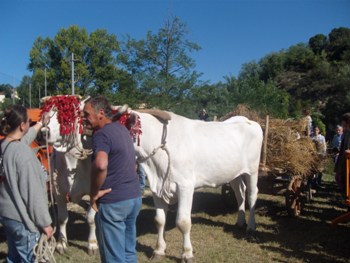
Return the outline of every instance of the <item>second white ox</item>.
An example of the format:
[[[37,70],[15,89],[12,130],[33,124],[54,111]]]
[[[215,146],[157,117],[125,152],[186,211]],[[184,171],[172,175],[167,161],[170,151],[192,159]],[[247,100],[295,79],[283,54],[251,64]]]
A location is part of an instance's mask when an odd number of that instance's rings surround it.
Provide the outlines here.
[[[91,146],[91,137],[82,134],[81,111],[85,101],[80,102],[78,97],[72,96],[56,96],[43,98],[44,105],[42,111],[49,114],[50,120],[47,126],[41,130],[46,134],[48,143],[52,144],[54,149],[50,159],[51,169],[51,173],[53,177],[53,190],[57,206],[57,219],[59,226],[59,235],[56,247],[57,252],[63,253],[67,248],[68,242],[66,230],[68,219],[67,203],[70,201],[77,203],[81,200],[83,196],[90,193],[90,180],[91,160],[89,157]],[[89,225],[88,250],[89,254],[95,254],[98,249],[95,233],[95,225],[94,221],[95,211],[89,207],[86,217]]]

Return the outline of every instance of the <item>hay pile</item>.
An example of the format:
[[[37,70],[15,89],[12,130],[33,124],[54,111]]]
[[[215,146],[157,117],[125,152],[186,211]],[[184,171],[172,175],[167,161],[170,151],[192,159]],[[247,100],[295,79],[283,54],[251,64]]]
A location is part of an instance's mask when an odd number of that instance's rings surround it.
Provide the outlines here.
[[[319,164],[321,160],[319,158],[313,141],[305,135],[307,124],[306,119],[296,120],[269,119],[266,155],[266,165],[269,170],[277,170],[285,172],[291,175],[295,175],[308,176],[320,168]],[[265,135],[266,123],[266,117],[262,118],[258,113],[251,110],[246,105],[239,105],[236,109],[219,120],[223,121],[236,115],[244,116],[259,123],[264,131]]]

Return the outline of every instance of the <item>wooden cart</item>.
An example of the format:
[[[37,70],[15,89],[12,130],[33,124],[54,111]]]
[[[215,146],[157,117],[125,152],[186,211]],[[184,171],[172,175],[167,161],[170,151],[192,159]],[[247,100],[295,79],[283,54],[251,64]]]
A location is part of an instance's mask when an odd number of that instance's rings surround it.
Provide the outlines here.
[[[299,216],[302,212],[305,203],[311,200],[316,190],[312,188],[312,183],[316,174],[319,172],[317,166],[313,169],[304,169],[303,173],[291,172],[293,171],[297,171],[297,169],[292,169],[290,170],[282,168],[271,167],[267,167],[267,155],[270,149],[268,149],[269,125],[269,116],[266,116],[265,122],[262,126],[264,131],[264,138],[261,162],[258,181],[259,192],[274,195],[283,195],[285,198],[285,203],[286,209],[289,215],[295,217]],[[309,153],[308,149],[311,139],[301,135],[299,139],[295,139],[296,148],[287,152],[291,154],[290,156],[285,156],[285,162],[280,162],[281,164],[290,161],[289,157],[293,157],[293,154],[300,149]],[[235,203],[234,193],[229,184],[222,185],[222,198],[224,203],[231,206]],[[285,123],[281,122],[281,127],[287,132],[288,127]],[[299,163],[303,163],[303,156],[297,160]],[[284,134],[277,134],[278,138],[283,137]],[[278,157],[280,157],[280,153],[277,153]],[[285,146],[282,142],[281,147]],[[276,125],[273,129],[276,130]]]
[[[259,174],[258,185],[259,193],[274,195],[281,195],[285,197],[285,206],[289,216],[296,217],[302,214],[305,203],[310,202],[316,190],[312,188],[311,179],[306,177],[296,175],[290,175],[280,169],[275,169],[272,171],[267,172],[262,170]],[[236,201],[235,196],[230,184],[224,184],[221,189],[222,200],[225,205],[229,207],[236,207]]]

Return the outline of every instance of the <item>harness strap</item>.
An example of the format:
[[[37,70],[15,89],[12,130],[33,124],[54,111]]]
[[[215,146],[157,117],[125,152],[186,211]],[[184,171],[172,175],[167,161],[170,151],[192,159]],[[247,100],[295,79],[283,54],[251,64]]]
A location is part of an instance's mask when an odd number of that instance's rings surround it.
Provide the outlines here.
[[[170,199],[172,196],[170,193],[170,188],[172,179],[171,164],[171,158],[169,150],[167,147],[166,143],[167,131],[167,126],[168,122],[164,122],[163,129],[162,137],[161,140],[161,144],[152,151],[148,156],[144,157],[138,157],[137,160],[138,164],[146,161],[157,153],[159,149],[161,149],[165,151],[168,157],[168,164],[167,171],[166,171],[160,192],[160,196],[164,199],[165,202],[169,203]]]

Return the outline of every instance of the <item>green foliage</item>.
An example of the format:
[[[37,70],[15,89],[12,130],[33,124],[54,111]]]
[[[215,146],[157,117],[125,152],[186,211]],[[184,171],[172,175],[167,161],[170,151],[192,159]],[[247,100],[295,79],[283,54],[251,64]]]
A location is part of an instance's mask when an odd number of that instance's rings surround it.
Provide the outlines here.
[[[40,107],[39,106],[39,99],[37,95],[35,94],[37,90],[33,84],[32,78],[28,76],[24,76],[21,81],[21,82],[17,88],[17,94],[19,98],[18,104],[19,103],[24,106],[29,108],[31,103],[32,108]],[[30,94],[32,95],[30,100]]]
[[[262,92],[257,83],[252,83],[250,79],[257,79],[261,81],[266,85],[265,89],[273,95],[276,90],[286,92],[289,96],[281,95],[279,101],[283,101],[283,105],[288,104],[288,111],[283,111],[283,116],[297,117],[301,115],[301,110],[306,107],[311,109],[312,113],[317,115],[320,123],[324,123],[332,128],[339,123],[339,119],[342,114],[346,112],[350,112],[350,85],[350,29],[346,28],[338,28],[332,30],[328,36],[318,34],[310,38],[308,44],[304,43],[300,43],[283,50],[269,54],[264,57],[258,62],[252,62],[244,64],[235,85],[231,85],[232,81],[228,82],[229,88],[237,99],[247,101],[252,105],[254,105],[262,111],[268,111],[264,107],[267,100],[270,108],[276,108],[269,99],[274,98],[275,95],[268,96]],[[250,89],[255,90],[256,97],[255,102],[252,99]],[[268,82],[271,82],[274,89],[269,88]]]
[[[319,55],[326,49],[328,42],[327,38],[325,35],[321,34],[317,34],[309,39],[309,45],[312,50],[315,54]]]
[[[340,60],[347,61],[344,59],[348,58],[348,56],[350,48],[350,29],[348,28],[341,27],[332,30],[329,35],[328,55],[329,55],[330,60],[334,60],[338,61]]]
[[[247,77],[240,80],[229,80],[227,89],[230,91],[229,97],[230,95],[231,103],[232,105],[245,104],[249,105],[251,108],[256,110],[263,114],[268,114],[274,117],[283,118],[288,117],[289,95],[287,92],[279,89],[277,87],[272,81],[265,82],[260,80],[256,77]]]
[[[166,20],[163,28],[159,29],[158,33],[147,32],[146,39],[136,40],[129,37],[122,47],[122,51],[118,59],[123,66],[132,76],[140,93],[144,95],[142,102],[146,103],[150,107],[157,107],[163,109],[172,110],[177,109],[179,104],[181,104],[188,94],[198,81],[199,74],[193,70],[195,66],[195,62],[189,55],[190,53],[201,49],[198,45],[185,39],[188,33],[186,25],[179,20],[176,16],[175,18]]]
[[[62,94],[71,94],[71,68],[72,53],[74,53],[74,67],[75,93],[83,95],[88,94],[92,95],[99,94],[110,94],[117,90],[120,71],[116,66],[116,54],[119,50],[119,43],[115,35],[108,34],[106,30],[99,29],[93,32],[89,35],[85,29],[81,29],[76,26],[72,26],[67,29],[61,29],[53,39],[38,37],[34,43],[30,53],[30,58],[29,69],[33,71],[33,87],[37,87],[36,83],[40,83],[41,89],[44,77],[44,70],[46,66],[47,89],[49,95]]]
[[[74,26],[60,30],[53,39],[40,37],[36,39],[30,52],[30,62],[28,67],[33,73],[32,77],[25,76],[17,89],[20,100],[16,102],[27,106],[40,107],[39,97],[44,95],[44,83],[47,79],[47,95],[71,94],[71,54],[74,53],[75,63],[75,86],[77,94],[88,95],[104,94],[115,104],[129,104],[133,109],[142,105],[150,108],[154,107],[169,110],[191,118],[197,118],[198,110],[205,108],[209,113],[211,120],[214,116],[221,117],[231,111],[239,104],[247,104],[253,109],[276,118],[301,117],[302,109],[309,108],[319,125],[334,128],[343,113],[350,111],[350,29],[342,27],[333,29],[328,36],[320,34],[310,37],[308,43],[300,43],[266,55],[258,61],[247,62],[243,65],[238,77],[227,76],[224,83],[209,84],[199,81],[200,74],[195,69],[196,64],[191,54],[200,50],[200,46],[188,40],[187,26],[178,17],[166,19],[163,27],[156,32],[146,32],[145,38],[137,40],[127,36],[124,42],[120,42],[114,34],[108,34],[106,30],[99,29],[89,34],[85,29]],[[8,99],[9,95],[9,87],[0,85],[0,91],[4,90]],[[31,97],[29,100],[29,84],[31,88]]]
[[[311,115],[312,119],[312,124],[314,128],[317,127],[319,127],[320,131],[321,134],[326,135],[326,126],[322,120],[322,117],[324,116],[319,115],[321,114],[316,112]]]
[[[199,87],[197,87],[192,90],[191,99],[189,105],[192,107],[183,108],[180,104],[176,111],[192,118],[198,118],[198,114],[201,109],[205,109],[209,115],[209,119],[213,120],[215,116],[218,118],[223,116],[228,112],[232,110],[231,104],[229,98],[229,93],[226,86],[221,84],[215,85],[206,85]]]
[[[14,88],[12,85],[8,84],[1,84],[0,87],[0,92],[3,93],[4,93],[5,97],[6,98],[10,98],[12,93],[12,89]]]

